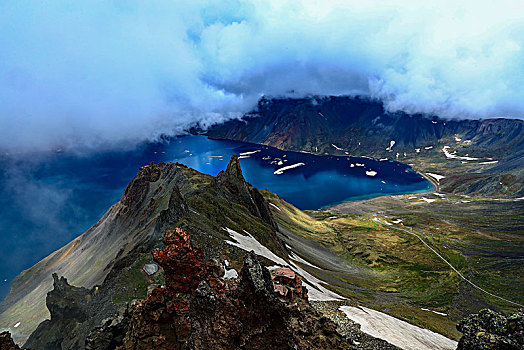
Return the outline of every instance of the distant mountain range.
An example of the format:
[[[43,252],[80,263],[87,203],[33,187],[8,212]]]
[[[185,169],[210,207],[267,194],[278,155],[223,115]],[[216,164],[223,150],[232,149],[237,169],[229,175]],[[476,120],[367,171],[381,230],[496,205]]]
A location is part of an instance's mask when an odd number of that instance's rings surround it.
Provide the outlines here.
[[[206,132],[209,137],[238,140],[274,146],[281,149],[310,152],[318,154],[344,154],[392,159],[412,164],[422,172],[440,172],[449,179],[439,182],[446,191],[461,193],[477,193],[487,195],[523,195],[524,167],[524,120],[500,118],[479,120],[448,120],[433,116],[414,115],[387,112],[381,103],[362,98],[338,97],[312,97],[299,99],[281,98],[261,98],[256,109],[242,118],[214,126]],[[447,157],[442,149],[446,146]]]

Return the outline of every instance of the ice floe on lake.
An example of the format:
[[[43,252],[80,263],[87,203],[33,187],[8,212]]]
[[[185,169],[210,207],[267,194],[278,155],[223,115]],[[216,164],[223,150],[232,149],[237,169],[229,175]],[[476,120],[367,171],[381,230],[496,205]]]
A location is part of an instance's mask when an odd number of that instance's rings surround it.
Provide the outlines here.
[[[299,163],[298,163],[283,167],[274,171],[274,174],[277,175],[283,174],[284,171],[298,167],[303,166],[306,164],[301,162]],[[279,165],[281,165],[284,163],[280,164],[280,162],[279,161]]]
[[[248,156],[262,151],[260,150],[254,150],[256,151],[252,151],[244,152],[240,153],[239,156]]]

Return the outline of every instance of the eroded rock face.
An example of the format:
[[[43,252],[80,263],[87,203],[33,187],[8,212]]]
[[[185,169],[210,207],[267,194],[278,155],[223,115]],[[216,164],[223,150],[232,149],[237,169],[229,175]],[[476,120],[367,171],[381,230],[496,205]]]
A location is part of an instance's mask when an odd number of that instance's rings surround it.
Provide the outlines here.
[[[32,348],[40,350],[54,350],[58,349],[67,350],[72,350],[83,349],[86,337],[95,326],[100,324],[101,320],[109,315],[115,314],[115,310],[111,305],[107,297],[102,296],[97,286],[90,290],[85,288],[72,286],[68,283],[67,279],[63,277],[59,278],[57,274],[53,274],[54,283],[53,288],[47,295],[46,303],[51,315],[51,319],[43,321],[31,335],[24,345],[24,348]]]
[[[16,345],[11,337],[10,333],[6,331],[7,332],[4,332],[0,333],[0,350],[20,350],[20,347]]]
[[[464,334],[458,344],[457,349],[462,350],[485,349],[502,349],[511,350],[524,349],[524,311],[520,310],[508,316],[488,309],[483,309],[477,314],[470,315],[457,324],[457,329]]]
[[[178,228],[175,230],[167,230],[163,239],[164,246],[160,249],[153,250],[153,257],[156,262],[164,268],[166,283],[168,290],[173,293],[194,291],[202,280],[208,276],[207,266],[205,262],[203,253],[200,248],[192,246],[190,236],[182,230]]]
[[[281,271],[274,276],[260,263],[255,253],[251,252],[244,259],[244,264],[238,279],[223,279],[223,268],[218,260],[205,261],[200,249],[193,246],[187,233],[178,229],[173,231],[167,231],[164,238],[165,247],[154,251],[154,258],[163,268],[166,275],[166,286],[151,288],[146,299],[135,304],[129,322],[129,327],[118,349],[261,349],[346,349],[350,346],[337,331],[335,324],[313,309],[305,299],[293,297],[306,294],[305,289],[288,271]],[[100,328],[95,336],[89,338],[85,348],[93,348],[93,340],[108,338]],[[275,285],[280,285],[295,291],[282,297],[275,292]]]
[[[278,228],[277,227],[269,208],[268,204],[258,190],[245,181],[239,162],[238,156],[234,154],[231,158],[225,171],[221,171],[217,176],[215,180],[216,184],[223,186],[229,190],[231,194],[240,200],[244,204],[251,214],[262,219],[274,229]]]
[[[308,300],[308,295],[307,288],[303,286],[301,281],[295,273],[294,271],[286,267],[271,270],[271,277],[273,281],[274,291],[280,295],[292,299],[296,296],[303,299]]]

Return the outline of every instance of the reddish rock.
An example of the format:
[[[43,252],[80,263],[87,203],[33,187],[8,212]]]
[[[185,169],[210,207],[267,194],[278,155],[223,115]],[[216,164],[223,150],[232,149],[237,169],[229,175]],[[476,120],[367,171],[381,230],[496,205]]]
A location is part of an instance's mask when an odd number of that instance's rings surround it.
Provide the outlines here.
[[[302,282],[295,273],[294,271],[286,267],[271,270],[271,279],[272,277],[275,292],[282,296],[292,299],[296,296],[303,299],[308,300],[307,289],[302,284]]]
[[[208,275],[207,268],[202,251],[199,247],[192,247],[189,235],[178,227],[176,230],[170,230],[165,232],[163,243],[166,245],[160,249],[153,250],[153,259],[164,268],[167,289],[171,292],[176,293],[180,292],[187,293],[195,290],[201,281],[205,279]]]
[[[350,346],[337,331],[334,324],[312,308],[307,301],[307,292],[294,272],[288,269],[279,269],[273,276],[261,263],[254,252],[247,254],[238,279],[226,280],[222,278],[223,268],[218,260],[205,261],[199,248],[192,246],[189,235],[183,230],[166,231],[164,239],[165,247],[153,251],[154,258],[163,268],[167,285],[149,290],[147,299],[134,305],[128,328],[121,344],[116,349],[142,350],[151,349],[257,349],[346,349]],[[92,342],[103,337],[103,332],[99,332]],[[275,291],[286,297],[280,299]],[[293,296],[301,296],[290,301]]]

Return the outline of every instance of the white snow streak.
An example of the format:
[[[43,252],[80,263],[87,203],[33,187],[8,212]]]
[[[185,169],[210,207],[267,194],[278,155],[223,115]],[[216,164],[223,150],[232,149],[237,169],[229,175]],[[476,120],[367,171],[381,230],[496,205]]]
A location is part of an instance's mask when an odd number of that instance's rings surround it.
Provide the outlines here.
[[[298,163],[287,166],[280,168],[275,171],[274,172],[275,175],[278,175],[283,174],[284,171],[298,167],[303,166],[306,164],[304,163],[300,162],[302,163]],[[279,164],[280,166],[280,163]]]
[[[348,318],[361,325],[361,330],[371,336],[383,339],[394,345],[407,350],[454,350],[457,346],[457,342],[429,330],[418,327],[381,312],[361,306],[359,307],[341,306],[340,310],[345,313]]]
[[[445,176],[437,174],[431,173],[425,173],[430,176],[436,180],[438,183],[441,179],[445,178]]]

